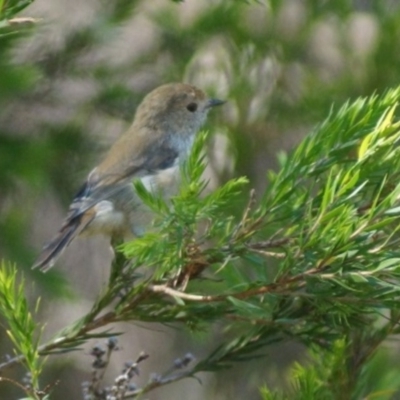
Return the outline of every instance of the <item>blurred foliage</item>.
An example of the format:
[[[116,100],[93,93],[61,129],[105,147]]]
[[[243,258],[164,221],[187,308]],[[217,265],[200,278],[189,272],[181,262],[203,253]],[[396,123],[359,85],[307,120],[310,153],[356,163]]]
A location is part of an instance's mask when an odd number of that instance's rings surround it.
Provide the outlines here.
[[[399,392],[398,378],[399,368],[394,366],[387,367],[389,360],[387,351],[382,350],[374,353],[369,362],[359,362],[358,357],[357,341],[350,343],[343,340],[337,340],[329,350],[322,351],[318,348],[312,348],[307,365],[296,363],[292,366],[289,377],[290,381],[290,388],[286,394],[270,390],[266,387],[261,388],[262,400],[275,400],[344,399],[393,399]],[[372,340],[371,344],[376,345]]]
[[[295,239],[292,254],[283,262],[271,260],[271,268],[256,267],[259,258],[246,253],[233,274],[221,271],[227,287],[238,288],[249,279],[274,280],[276,268],[283,279],[296,254],[305,254],[301,263],[296,261],[293,273],[302,271],[305,265],[321,262],[330,269],[325,278],[307,276],[307,288],[314,285],[320,292],[316,298],[280,299],[271,309],[233,298],[230,305],[239,315],[273,313],[277,308],[294,314],[308,312],[308,329],[322,312],[327,324],[324,331],[337,334],[335,324],[365,322],[359,303],[344,310],[333,307],[331,293],[338,297],[356,286],[373,287],[378,291],[368,294],[389,306],[397,289],[383,276],[395,255],[378,252],[370,259],[346,252],[346,246],[353,245],[351,234],[357,226],[362,234],[360,252],[367,252],[382,239],[364,226],[377,219],[388,224],[375,229],[392,229],[390,218],[397,219],[396,207],[384,218],[381,214],[390,201],[359,216],[354,206],[341,202],[344,188],[361,187],[351,200],[360,202],[362,194],[374,204],[396,185],[396,169],[392,169],[390,135],[382,138],[379,133],[397,129],[395,120],[389,120],[390,105],[371,98],[368,106],[359,101],[342,110],[345,116],[341,121],[330,119],[302,144],[290,161],[281,153],[282,172],[265,179],[265,171],[278,166],[277,151],[294,147],[311,127],[331,113],[332,103],[342,104],[347,100],[382,92],[400,82],[400,6],[397,1],[353,0],[327,1],[314,0],[224,1],[160,1],[152,5],[142,0],[124,0],[80,4],[63,11],[63,3],[38,0],[31,5],[25,0],[2,0],[0,6],[0,249],[3,257],[28,270],[33,259],[32,236],[44,236],[41,226],[49,221],[34,219],[40,203],[56,199],[66,206],[83,177],[94,164],[95,158],[126,126],[143,95],[159,84],[170,81],[188,81],[229,101],[223,113],[215,114],[207,126],[214,135],[209,142],[208,157],[214,180],[224,183],[234,176],[247,176],[259,197],[271,180],[272,184],[263,201],[278,218],[261,227],[259,240],[270,236],[283,225]],[[39,279],[52,293],[66,293],[57,271]],[[360,151],[350,146],[343,165],[333,166],[347,151],[340,143],[347,143],[351,134],[364,143]],[[249,193],[244,189],[229,211],[238,220]],[[351,215],[353,222],[336,237],[335,225],[345,223]],[[308,177],[301,165],[304,156],[315,169]],[[367,169],[372,157],[383,159],[379,170]],[[297,210],[297,219],[291,230],[288,217],[293,209]],[[372,264],[378,265],[376,275],[365,275]],[[219,291],[220,285],[207,281],[207,289]],[[326,239],[323,248],[314,247],[321,237]],[[366,118],[357,126],[353,123],[361,114]],[[323,222],[315,226],[306,224],[316,218]],[[320,195],[310,197],[311,186]],[[346,271],[341,263],[357,269]],[[365,107],[375,111],[368,116]],[[221,138],[230,139],[227,146]],[[267,209],[257,210],[263,216]]]
[[[17,356],[21,356],[21,360],[30,374],[30,389],[35,390],[39,389],[39,378],[44,360],[39,358],[38,347],[38,343],[40,339],[40,329],[35,322],[29,309],[27,301],[25,297],[25,282],[17,282],[17,269],[2,262],[0,270],[0,309],[9,326],[7,333],[15,348],[15,352]],[[37,302],[35,309],[36,311],[40,302]],[[28,388],[27,393],[31,392]]]
[[[32,0],[1,0],[0,5],[0,22],[9,19],[32,3],[34,1]]]

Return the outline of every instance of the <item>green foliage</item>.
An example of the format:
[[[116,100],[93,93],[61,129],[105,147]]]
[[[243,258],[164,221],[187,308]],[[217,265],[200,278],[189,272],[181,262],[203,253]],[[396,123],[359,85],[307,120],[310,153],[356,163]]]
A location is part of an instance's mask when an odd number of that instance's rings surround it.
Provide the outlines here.
[[[3,111],[0,122],[0,243],[4,256],[17,262],[20,268],[28,267],[33,257],[28,244],[34,201],[25,201],[51,191],[67,205],[82,173],[94,165],[88,158],[100,134],[98,126],[106,126],[117,117],[128,121],[143,94],[161,82],[189,80],[210,92],[217,86],[230,102],[209,127],[229,134],[235,176],[247,175],[250,185],[242,178],[232,180],[213,193],[207,193],[201,175],[205,164],[201,154],[206,137],[200,137],[192,156],[183,168],[182,192],[168,203],[158,193],[148,193],[139,181],[134,184],[144,202],[156,214],[153,229],[135,242],[114,246],[121,250],[113,264],[108,283],[87,314],[38,349],[41,355],[79,349],[88,339],[111,336],[113,322],[128,321],[186,325],[191,331],[208,330],[214,321],[219,321],[220,344],[183,377],[202,371],[215,371],[266,352],[265,347],[290,337],[312,347],[317,367],[296,369],[296,391],[314,390],[322,396],[340,396],[320,383],[329,377],[341,387],[347,382],[354,399],[394,388],[395,379],[381,378],[379,387],[370,387],[387,363],[373,370],[375,351],[388,336],[398,334],[399,266],[399,155],[398,88],[373,97],[399,82],[399,46],[400,8],[393,2],[317,1],[290,2],[281,0],[208,2],[193,15],[178,1],[168,1],[149,9],[143,0],[121,0],[99,4],[89,19],[74,22],[69,30],[61,24],[56,28],[57,46],[43,40],[52,21],[14,18],[30,2],[25,0],[0,1],[0,102]],[[123,54],[125,47],[115,39],[140,16],[153,28],[154,38],[131,56]],[[293,153],[280,156],[281,170],[269,173],[267,191],[249,195],[250,188],[267,186],[263,171],[275,165],[276,145],[298,143],[300,135],[325,116],[332,102],[341,103],[351,99],[312,131]],[[27,48],[39,41],[37,53],[17,49],[22,34],[38,32]],[[54,293],[62,293],[55,273],[39,278]],[[351,371],[335,355],[361,360]],[[360,29],[366,30],[365,41],[356,46]],[[229,179],[226,169],[217,170],[223,183]],[[22,64],[15,65],[12,55],[22,55]],[[27,350],[15,346],[21,360]],[[341,378],[332,373],[343,365]],[[73,97],[75,87],[79,85],[81,96]],[[370,97],[353,101],[362,94]],[[38,30],[25,30],[33,24]],[[242,205],[250,197],[247,208]]]
[[[262,400],[289,400],[333,399],[372,399],[376,398],[390,400],[400,388],[397,378],[398,370],[384,368],[387,358],[382,351],[375,354],[369,362],[364,364],[360,375],[351,370],[354,366],[355,358],[359,354],[355,353],[352,344],[343,339],[333,343],[331,348],[323,350],[319,347],[311,347],[309,354],[309,359],[305,364],[295,363],[289,371],[289,387],[286,394],[272,390],[265,386],[261,390]]]
[[[202,178],[206,165],[202,152],[208,134],[204,132],[199,134],[190,157],[182,167],[182,183],[179,195],[172,198],[172,207],[168,207],[167,203],[156,193],[154,195],[147,191],[140,182],[135,182],[135,187],[141,199],[156,215],[154,222],[155,232],[152,231],[124,246],[124,255],[135,260],[134,269],[144,265],[148,267],[156,266],[154,277],[158,280],[173,276],[190,262],[196,252],[210,240],[222,245],[232,236],[234,227],[232,216],[224,215],[230,203],[234,202],[248,182],[246,178],[233,179],[217,190],[201,197],[201,195],[207,184]],[[206,222],[206,227],[203,231],[199,230],[200,222]]]
[[[312,365],[304,366],[296,362],[290,372],[290,395],[286,396],[280,393],[271,391],[266,387],[261,388],[261,392],[263,400],[278,400],[291,399],[296,400],[325,399],[327,400],[340,398],[340,394],[346,393],[345,398],[351,398],[350,393],[346,392],[346,388],[342,386],[347,377],[346,343],[342,340],[338,340],[333,345],[331,349],[323,351],[319,348],[313,349],[310,355]]]
[[[28,25],[28,26],[36,22],[34,19],[21,17],[17,18],[13,18],[17,14],[31,4],[34,0],[0,0],[0,41],[2,41],[6,36],[18,34],[20,30],[21,26]]]
[[[359,298],[356,315],[352,310],[352,306],[341,308],[336,316],[334,311],[329,313],[330,324],[335,325],[351,316],[357,319],[371,307],[394,307],[398,298],[398,286],[391,281],[398,278],[398,252],[396,247],[398,226],[399,164],[398,146],[400,125],[392,120],[399,93],[397,89],[388,92],[382,97],[373,96],[369,99],[359,100],[340,109],[337,114],[333,114],[312,134],[307,137],[277,175],[269,174],[272,181],[256,213],[270,232],[278,232],[275,239],[288,240],[290,247],[279,267],[278,278],[298,273],[307,274],[307,280],[303,284],[303,290],[314,293],[316,302],[310,300],[322,313],[330,308],[333,294],[336,298],[349,295]],[[308,304],[310,299],[303,299]]]
[[[314,364],[310,367],[296,366],[293,373],[293,390],[299,398],[339,398],[344,391],[354,398],[366,395],[367,366],[382,341],[399,330],[399,219],[400,124],[395,114],[400,92],[399,88],[345,105],[334,112],[304,140],[292,154],[282,159],[283,167],[277,174],[270,173],[271,183],[256,207],[253,192],[239,219],[231,213],[232,203],[239,202],[248,180],[242,178],[232,179],[211,193],[203,193],[207,183],[202,179],[206,161],[202,152],[207,138],[206,132],[198,136],[191,155],[182,167],[182,184],[179,194],[168,203],[157,193],[151,193],[139,182],[133,182],[142,201],[155,214],[154,227],[142,237],[125,244],[113,243],[122,252],[117,254],[112,267],[108,286],[95,303],[89,313],[38,349],[17,348],[33,369],[40,355],[76,350],[88,339],[115,336],[107,326],[117,321],[141,321],[185,324],[191,330],[203,329],[215,320],[224,321],[225,338],[212,352],[179,378],[203,371],[216,371],[261,355],[266,346],[289,337],[302,341],[313,349]],[[26,319],[31,337],[34,325],[23,301],[19,319]],[[265,389],[263,394],[266,399],[285,398]],[[19,343],[13,330],[11,338]]]
[[[43,360],[41,360],[38,350],[38,343],[40,339],[40,329],[38,325],[34,320],[32,315],[29,309],[27,300],[24,293],[24,280],[18,282],[17,271],[15,267],[6,264],[2,261],[0,269],[0,311],[8,326],[7,333],[15,348],[15,353],[21,360],[31,374],[33,389],[38,389],[38,381],[43,365]],[[36,313],[40,301],[36,302],[35,311]]]

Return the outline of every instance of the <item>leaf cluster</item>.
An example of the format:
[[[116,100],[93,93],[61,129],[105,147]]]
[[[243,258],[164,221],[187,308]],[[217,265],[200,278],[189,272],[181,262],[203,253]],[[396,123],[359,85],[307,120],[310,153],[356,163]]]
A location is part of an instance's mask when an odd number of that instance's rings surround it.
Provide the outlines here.
[[[15,354],[18,355],[29,372],[31,377],[31,384],[33,389],[37,389],[39,384],[38,380],[43,366],[43,361],[40,357],[38,347],[40,339],[40,330],[31,313],[24,293],[25,285],[24,281],[19,281],[16,268],[7,264],[2,261],[0,269],[0,313],[7,323],[8,327],[6,332],[14,347]],[[39,300],[35,306],[35,313],[39,305]]]
[[[321,348],[329,349],[344,340],[345,358],[348,365],[343,381],[349,391],[356,390],[354,384],[362,374],[364,365],[387,336],[398,333],[400,315],[398,311],[400,254],[398,248],[400,146],[400,124],[396,115],[396,106],[400,97],[400,88],[395,88],[380,96],[376,95],[347,104],[335,111],[303,141],[291,155],[282,158],[282,169],[276,173],[269,172],[270,184],[257,202],[253,190],[249,194],[249,201],[238,217],[232,210],[232,204],[241,200],[248,181],[243,178],[232,179],[210,194],[205,191],[207,184],[203,178],[206,162],[202,151],[208,138],[206,132],[199,135],[190,156],[182,167],[182,181],[179,194],[167,202],[159,192],[150,192],[139,182],[132,183],[143,202],[155,216],[153,227],[141,237],[124,244],[114,243],[116,254],[111,270],[108,284],[87,315],[60,333],[51,341],[35,349],[35,356],[76,349],[89,339],[115,335],[108,326],[120,321],[139,321],[185,325],[192,330],[208,329],[211,322],[219,321],[224,338],[216,348],[181,377],[191,376],[201,371],[213,371],[225,368],[236,362],[249,360],[260,354],[267,345],[290,338]],[[312,372],[298,378],[306,388]],[[21,361],[30,355],[24,350],[18,348]],[[10,322],[12,338],[19,329]],[[330,371],[341,370],[332,360]],[[16,358],[0,367],[14,363]]]

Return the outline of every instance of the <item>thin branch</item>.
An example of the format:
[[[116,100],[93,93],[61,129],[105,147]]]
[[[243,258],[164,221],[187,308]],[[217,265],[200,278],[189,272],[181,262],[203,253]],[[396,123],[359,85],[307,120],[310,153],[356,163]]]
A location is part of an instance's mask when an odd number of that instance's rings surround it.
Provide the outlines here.
[[[246,245],[247,248],[253,250],[261,250],[271,248],[283,247],[282,246],[290,243],[293,239],[291,238],[280,238],[282,239],[268,240],[254,243],[250,243]]]
[[[256,201],[255,196],[255,190],[251,189],[249,197],[248,203],[243,213],[242,217],[240,221],[237,225],[232,235],[232,237],[236,239],[237,240],[241,235],[240,236],[241,231],[245,228],[248,221],[250,212],[252,209]],[[245,231],[242,235],[246,235]],[[252,225],[254,225],[255,221],[254,220]]]
[[[118,313],[111,311],[93,320],[88,322],[72,336],[68,336],[68,335],[56,338],[54,341],[43,345],[38,348],[38,353],[41,355],[47,355],[53,351],[69,343],[75,342],[91,331],[102,327],[111,323],[123,320],[123,313],[128,311],[133,308],[145,298],[150,293],[147,291],[143,291],[134,299],[122,309],[120,313]],[[24,357],[20,355],[0,364],[0,371],[13,366],[23,361]]]
[[[161,293],[173,297],[179,298],[184,300],[207,303],[212,302],[219,302],[226,301],[230,296],[238,299],[242,299],[263,294],[274,292],[280,292],[281,288],[285,288],[290,284],[300,281],[307,276],[313,275],[320,272],[320,268],[314,268],[304,273],[287,278],[267,285],[237,293],[233,293],[222,295],[198,295],[182,292],[174,289],[166,285],[151,285],[147,288],[154,293]]]
[[[124,399],[136,398],[156,388],[190,377],[194,377],[194,374],[197,372],[196,367],[192,368],[192,369],[166,377],[160,377],[153,380],[143,387],[125,395]]]
[[[18,18],[14,18],[6,20],[9,26],[15,25],[28,24],[34,24],[39,22],[43,20],[42,19],[29,17],[16,17]]]
[[[12,379],[5,377],[0,376],[0,382],[8,382],[16,386],[21,389],[24,393],[28,395],[32,394],[30,390],[27,390],[29,389],[18,382]]]

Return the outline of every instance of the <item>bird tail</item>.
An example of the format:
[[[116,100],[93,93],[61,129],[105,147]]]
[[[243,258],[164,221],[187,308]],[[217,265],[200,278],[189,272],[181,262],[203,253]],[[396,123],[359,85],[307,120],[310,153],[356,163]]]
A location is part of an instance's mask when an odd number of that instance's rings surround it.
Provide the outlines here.
[[[44,246],[39,256],[34,264],[32,268],[37,268],[44,272],[48,271],[55,263],[60,256],[70,243],[80,231],[80,222],[78,218],[65,224],[54,238],[48,243]]]

